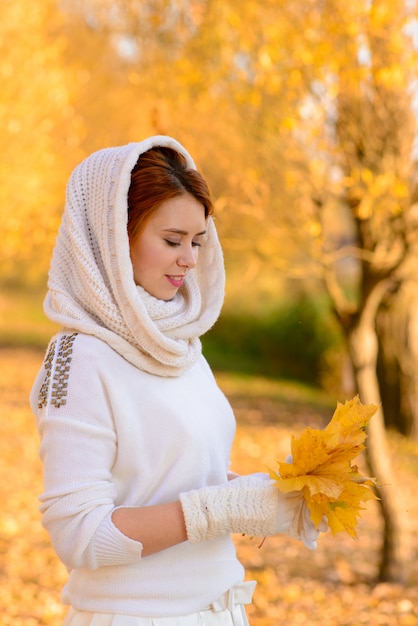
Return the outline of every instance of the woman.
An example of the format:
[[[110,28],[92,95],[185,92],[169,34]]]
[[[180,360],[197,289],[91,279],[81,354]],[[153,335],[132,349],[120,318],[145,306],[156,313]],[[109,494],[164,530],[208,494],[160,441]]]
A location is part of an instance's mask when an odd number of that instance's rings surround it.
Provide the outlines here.
[[[201,353],[200,336],[214,324],[220,312],[224,294],[224,271],[222,255],[212,217],[212,204],[206,183],[185,149],[172,138],[159,136],[121,147],[105,149],[91,155],[75,169],[68,183],[66,206],[51,264],[45,310],[50,319],[62,325],[62,331],[52,339],[30,397],[40,433],[45,487],[40,499],[44,525],[60,558],[70,571],[62,600],[71,607],[64,624],[74,626],[177,626],[248,624],[243,605],[250,602],[254,583],[246,582],[230,534],[235,532],[263,536],[285,532],[313,548],[319,532],[312,524],[303,498],[299,494],[282,495],[265,475],[237,477],[228,472],[229,456],[235,430],[234,415]]]

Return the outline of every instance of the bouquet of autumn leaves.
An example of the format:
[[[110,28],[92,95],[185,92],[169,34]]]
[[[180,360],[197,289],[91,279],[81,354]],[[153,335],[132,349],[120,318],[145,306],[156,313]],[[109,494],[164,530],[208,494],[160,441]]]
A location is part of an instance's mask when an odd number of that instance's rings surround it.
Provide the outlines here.
[[[352,465],[352,461],[365,447],[364,442],[367,436],[365,430],[371,418],[379,408],[374,405],[363,405],[356,397],[344,404],[338,403],[336,410],[329,424],[322,430],[306,428],[298,438],[293,437],[291,446],[292,462],[279,462],[277,471],[270,470],[270,477],[276,481],[277,487],[283,492],[302,491],[315,526],[319,525],[324,515],[328,518],[329,527],[333,534],[343,531],[356,538],[356,526],[363,502],[376,498],[372,488],[375,484],[375,479],[361,475],[356,465]]]

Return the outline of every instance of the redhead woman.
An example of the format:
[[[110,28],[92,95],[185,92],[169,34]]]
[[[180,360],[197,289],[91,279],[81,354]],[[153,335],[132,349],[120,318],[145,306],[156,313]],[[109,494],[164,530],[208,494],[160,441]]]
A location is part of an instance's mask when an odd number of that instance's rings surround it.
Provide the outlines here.
[[[207,184],[184,147],[169,136],[154,136],[141,142],[100,150],[81,162],[68,181],[66,205],[51,263],[45,309],[47,316],[63,328],[52,340],[30,396],[41,440],[40,453],[44,468],[44,490],[40,497],[42,520],[57,553],[70,572],[62,596],[69,608],[64,626],[247,626],[245,604],[250,604],[255,582],[244,582],[244,570],[237,558],[231,533],[263,537],[282,532],[314,548],[321,528],[313,527],[304,499],[298,494],[281,494],[264,474],[238,476],[230,472],[229,461],[235,430],[234,414],[202,354],[200,337],[217,321],[225,294],[223,257],[212,217],[213,207]]]

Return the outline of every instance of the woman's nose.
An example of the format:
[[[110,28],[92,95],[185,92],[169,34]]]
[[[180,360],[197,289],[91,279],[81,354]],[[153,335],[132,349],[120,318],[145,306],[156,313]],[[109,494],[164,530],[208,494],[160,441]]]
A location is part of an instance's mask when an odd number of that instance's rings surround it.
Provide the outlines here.
[[[194,268],[197,262],[198,252],[198,248],[190,246],[181,250],[181,253],[176,263],[181,267]]]

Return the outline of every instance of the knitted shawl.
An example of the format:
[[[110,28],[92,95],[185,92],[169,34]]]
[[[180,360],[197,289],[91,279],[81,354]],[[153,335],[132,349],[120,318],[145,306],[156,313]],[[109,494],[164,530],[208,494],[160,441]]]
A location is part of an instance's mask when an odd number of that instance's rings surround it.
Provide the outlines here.
[[[131,172],[141,154],[153,147],[160,146],[171,147],[185,156],[189,167],[196,169],[191,157],[181,144],[168,136],[155,136],[140,142],[99,150],[91,155],[75,168],[67,184],[66,204],[50,266],[47,295],[44,304],[45,313],[53,321],[68,329],[92,335],[104,341],[135,366],[152,374],[163,376],[179,376],[196,362],[201,353],[200,337],[214,324],[220,313],[224,296],[225,277],[222,252],[212,217],[207,219],[207,232],[200,248],[197,266],[189,271],[183,286],[172,301],[157,300],[135,284],[130,256],[127,229],[128,206],[127,199]]]

